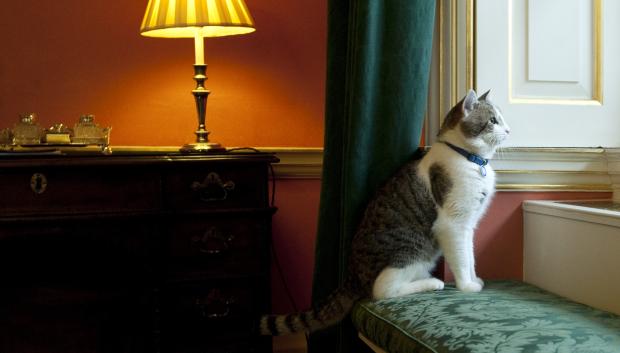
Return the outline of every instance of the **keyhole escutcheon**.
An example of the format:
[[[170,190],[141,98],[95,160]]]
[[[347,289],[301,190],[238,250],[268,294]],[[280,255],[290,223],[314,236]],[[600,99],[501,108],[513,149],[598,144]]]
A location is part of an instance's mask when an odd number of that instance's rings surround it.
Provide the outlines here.
[[[45,175],[41,173],[34,173],[31,178],[30,183],[31,190],[36,194],[41,194],[45,192],[47,188],[48,183],[47,179]]]

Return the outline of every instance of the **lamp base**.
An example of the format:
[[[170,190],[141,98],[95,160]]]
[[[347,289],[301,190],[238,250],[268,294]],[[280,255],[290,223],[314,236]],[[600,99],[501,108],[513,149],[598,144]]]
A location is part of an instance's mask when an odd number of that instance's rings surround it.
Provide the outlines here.
[[[221,145],[222,144],[211,142],[195,142],[197,143],[192,143],[184,145],[180,148],[180,152],[185,153],[191,154],[210,153],[221,153],[226,151],[226,148]]]

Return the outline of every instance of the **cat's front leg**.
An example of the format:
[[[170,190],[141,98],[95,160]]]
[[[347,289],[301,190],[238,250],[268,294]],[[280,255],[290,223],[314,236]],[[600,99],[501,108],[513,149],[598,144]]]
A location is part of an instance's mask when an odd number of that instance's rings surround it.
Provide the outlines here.
[[[478,292],[482,289],[484,283],[476,277],[474,269],[473,240],[473,229],[463,224],[461,224],[451,217],[444,217],[440,214],[433,228],[434,233],[446,260],[455,278],[456,284],[458,289],[465,292]]]
[[[467,242],[467,244],[471,244],[471,249],[467,250],[470,257],[469,263],[470,265],[470,276],[473,281],[477,283],[482,287],[484,287],[484,282],[481,278],[477,276],[475,268],[475,254],[473,245],[474,243],[474,233],[473,231],[466,233],[468,237]]]
[[[474,219],[480,220],[486,211],[489,206],[495,191],[494,188],[494,181],[488,183],[491,185],[485,190],[480,192],[480,200],[481,204]],[[474,241],[474,234],[473,230],[468,233],[469,238],[468,240],[468,244],[471,244],[471,251],[469,252],[471,257],[470,260],[471,268],[470,266],[471,277],[474,281],[478,283],[484,288],[484,282],[481,278],[477,276],[475,268]],[[494,172],[489,167],[489,177],[494,176]]]

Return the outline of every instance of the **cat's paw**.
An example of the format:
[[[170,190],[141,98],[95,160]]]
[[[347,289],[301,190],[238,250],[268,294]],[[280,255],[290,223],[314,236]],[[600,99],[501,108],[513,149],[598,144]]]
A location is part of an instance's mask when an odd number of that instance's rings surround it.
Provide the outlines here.
[[[457,287],[460,291],[467,292],[479,292],[483,289],[483,285],[474,281],[472,281],[470,282],[457,283]]]
[[[443,290],[444,288],[444,282],[436,278],[433,278],[429,279],[429,289],[432,290]]]
[[[479,284],[483,287],[484,287],[484,282],[481,278],[477,277],[474,277],[473,281]]]

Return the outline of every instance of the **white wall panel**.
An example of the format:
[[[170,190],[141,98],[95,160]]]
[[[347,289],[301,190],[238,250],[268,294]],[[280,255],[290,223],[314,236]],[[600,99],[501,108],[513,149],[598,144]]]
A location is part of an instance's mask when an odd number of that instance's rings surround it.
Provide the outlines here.
[[[620,0],[476,0],[476,88],[480,91],[492,89],[491,98],[500,105],[512,129],[511,136],[505,146],[532,147],[620,147]]]
[[[547,81],[570,82],[574,83],[579,81],[582,67],[580,60],[580,46],[583,38],[579,34],[584,30],[591,34],[591,26],[584,22],[591,18],[591,10],[589,14],[581,12],[580,5],[585,3],[579,0],[528,0],[527,13],[524,17],[525,21],[520,22],[514,21],[515,31],[523,32],[527,31],[528,37],[528,42],[526,54],[528,61],[528,80],[533,81]]]
[[[597,24],[594,20],[593,1],[589,0],[513,0],[510,5],[508,14],[510,23],[508,43],[511,100],[559,100],[580,102],[585,101],[596,101],[594,86],[595,74],[594,47],[595,33],[594,29]]]

